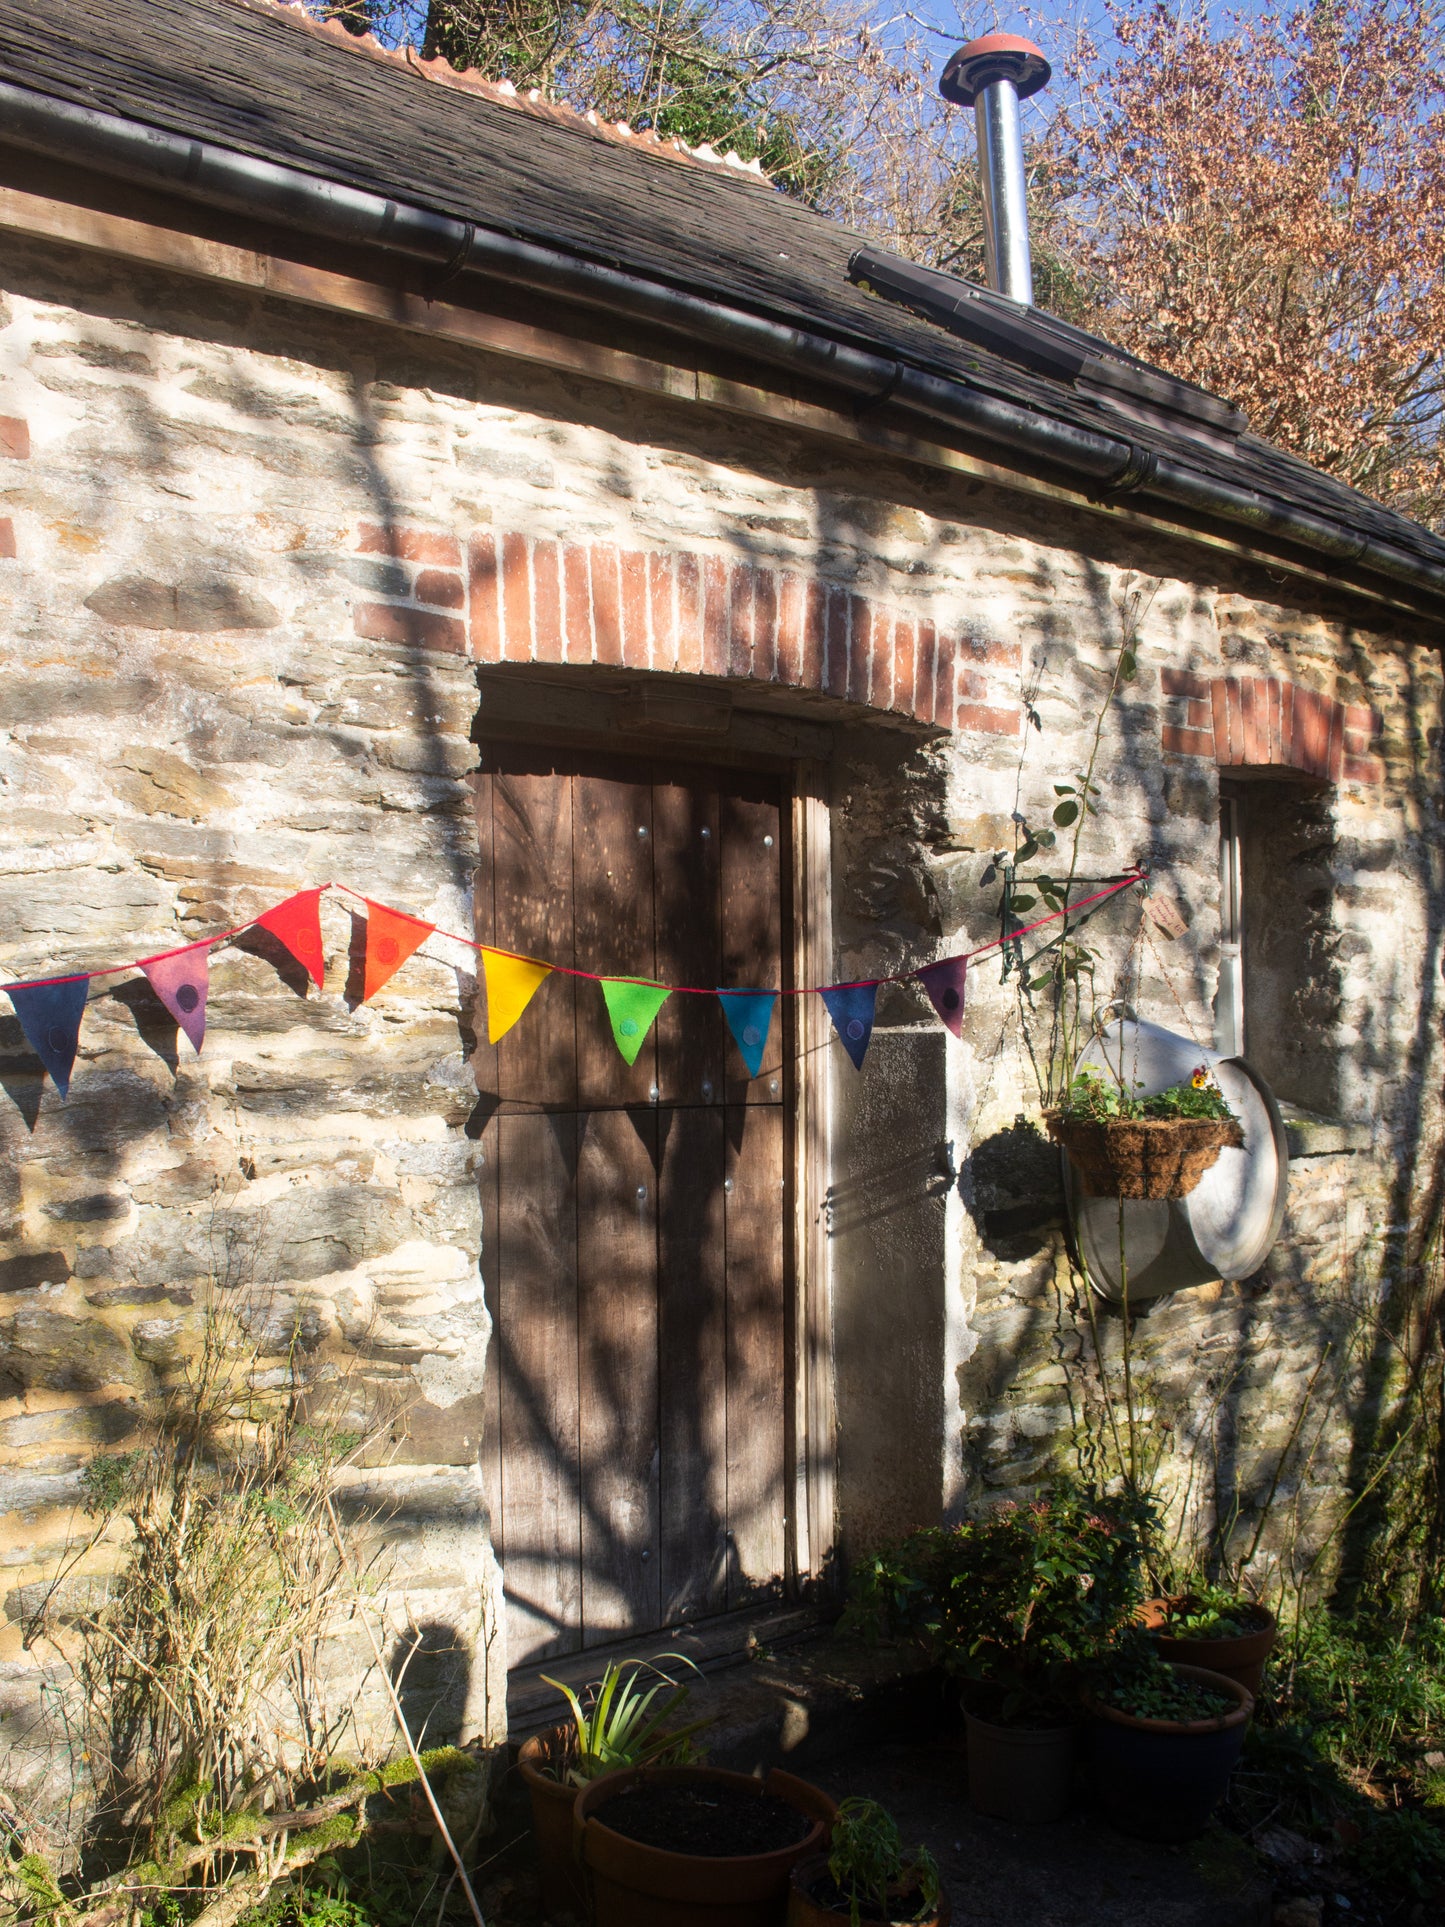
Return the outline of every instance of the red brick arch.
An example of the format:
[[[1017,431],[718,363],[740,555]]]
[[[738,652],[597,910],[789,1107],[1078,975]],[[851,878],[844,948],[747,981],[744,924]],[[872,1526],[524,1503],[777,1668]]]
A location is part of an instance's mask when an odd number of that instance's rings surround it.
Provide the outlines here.
[[[1380,783],[1385,775],[1382,761],[1372,750],[1382,721],[1367,705],[1345,704],[1281,677],[1229,675],[1209,678],[1195,673],[1166,669],[1160,678],[1164,697],[1174,699],[1176,720],[1163,723],[1162,746],[1167,751],[1212,759],[1220,768],[1278,768],[1329,782]]]
[[[577,544],[513,533],[479,532],[464,547],[447,533],[362,525],[357,544],[362,553],[386,556],[402,571],[409,588],[354,608],[356,632],[370,639],[457,651],[485,663],[603,664],[625,669],[730,678],[806,689],[950,730],[1016,736],[1022,724],[1018,694],[1019,646],[940,632],[932,622],[796,571],[686,551],[629,549],[606,543]]]

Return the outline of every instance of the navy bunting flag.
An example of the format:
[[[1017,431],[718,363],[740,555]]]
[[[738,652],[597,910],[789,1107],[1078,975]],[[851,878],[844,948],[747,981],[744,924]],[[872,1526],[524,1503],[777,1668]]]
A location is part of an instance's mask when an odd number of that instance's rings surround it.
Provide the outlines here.
[[[819,992],[828,1010],[838,1036],[856,1068],[861,1070],[873,1031],[878,983],[825,988]]]
[[[80,977],[57,982],[30,985],[12,984],[4,986],[28,1043],[50,1076],[62,1099],[66,1099],[77,1049],[80,1027],[87,998],[89,977]]]

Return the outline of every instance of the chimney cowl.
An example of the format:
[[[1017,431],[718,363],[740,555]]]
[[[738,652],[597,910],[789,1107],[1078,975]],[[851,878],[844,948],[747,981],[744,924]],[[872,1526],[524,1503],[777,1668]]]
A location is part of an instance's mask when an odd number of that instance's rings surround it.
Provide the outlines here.
[[[1032,306],[1034,297],[1028,226],[1027,181],[1018,102],[1042,90],[1052,74],[1049,62],[1033,43],[1018,36],[999,33],[975,39],[952,54],[938,83],[944,98],[974,109],[977,132],[987,277],[990,289],[1025,306]]]
[[[994,80],[1005,78],[1012,82],[1018,99],[1027,99],[1047,85],[1052,73],[1051,65],[1037,45],[1018,35],[998,33],[979,37],[956,50],[947,63],[939,81],[940,92],[949,102],[966,107],[974,106],[979,92]]]

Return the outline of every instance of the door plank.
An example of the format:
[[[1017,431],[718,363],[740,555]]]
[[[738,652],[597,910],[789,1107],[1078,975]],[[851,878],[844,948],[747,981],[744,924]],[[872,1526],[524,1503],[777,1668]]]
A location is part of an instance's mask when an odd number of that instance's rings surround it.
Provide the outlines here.
[[[784,1113],[780,1104],[730,1105],[727,1110],[727,1187],[725,1194],[727,1285],[727,1522],[730,1550],[727,1605],[731,1611],[781,1587],[785,1569],[785,1511],[786,1389],[783,1284],[783,1177]]]
[[[494,1342],[499,1383],[509,1656],[513,1665],[578,1648],[581,1624],[579,1493],[577,1210],[577,1124],[572,1115],[550,1114],[499,1116],[498,1332]]]
[[[744,777],[723,790],[721,805],[723,955],[720,984],[729,987],[780,987],[782,982],[781,859],[781,813],[778,786],[763,779]],[[730,1038],[725,1058],[727,1102],[781,1104],[783,1095],[784,1011],[776,1005],[759,1075],[752,1079]]]
[[[726,1460],[727,1306],[724,1225],[725,1122],[722,1108],[695,1107],[661,1112],[658,1122],[660,1144],[658,1253],[661,1480],[661,1608],[664,1625],[726,1609]]]
[[[470,776],[478,841],[478,866],[472,877],[473,935],[478,944],[495,943],[494,778],[488,770]],[[498,1087],[497,1050],[489,1043],[486,1020],[486,1003],[481,958],[475,959],[476,985],[473,997],[472,1027],[474,1039],[471,1066],[479,1095],[494,1098]]]
[[[483,1125],[483,1276],[495,1324],[482,1461],[506,1577],[512,1667],[751,1604],[780,1590],[787,1567],[788,1362],[783,1229],[785,1007],[776,1009],[762,1076],[749,1080],[713,998],[671,998],[630,1071],[616,1051],[599,988],[555,975],[494,1055],[497,1115]],[[776,779],[494,744],[478,785],[477,940],[601,972],[741,987],[783,984],[785,853],[781,786]],[[476,1055],[480,1089],[489,1054],[483,1041]]]
[[[657,1120],[655,1110],[597,1110],[579,1119],[578,1203],[579,1391],[582,1519],[581,1538],[584,1646],[659,1625],[657,1234]]]
[[[494,944],[548,962],[573,965],[572,784],[543,757],[517,767],[498,767],[492,775],[492,897]],[[530,1109],[540,1106],[572,1111],[576,1108],[577,981],[555,973],[540,986],[526,1011],[497,1047],[497,1092],[505,1103]]]
[[[576,953],[581,967],[599,974],[646,978],[655,977],[652,875],[652,799],[650,782],[583,774],[573,778],[573,863],[576,886],[573,909]],[[654,1025],[631,1068],[622,1058],[615,1043],[600,986],[583,982],[578,988],[576,1047],[578,1107],[583,1112],[649,1102],[656,1080],[656,1034]]]
[[[491,1324],[483,1386],[482,1429],[479,1469],[489,1519],[493,1551],[504,1572],[506,1568],[506,1511],[503,1480],[502,1391],[501,1354],[506,1343],[501,1278],[501,1218],[499,1172],[501,1153],[501,1119],[494,1114],[484,1128],[478,1145],[481,1240],[479,1264],[484,1300]]]
[[[657,976],[664,982],[710,987],[721,985],[721,952],[719,799],[715,783],[695,774],[691,780],[654,781],[652,792],[653,828],[653,894]],[[661,1104],[722,1104],[723,1056],[726,1026],[716,1000],[706,996],[673,995],[657,1019],[657,1082]]]

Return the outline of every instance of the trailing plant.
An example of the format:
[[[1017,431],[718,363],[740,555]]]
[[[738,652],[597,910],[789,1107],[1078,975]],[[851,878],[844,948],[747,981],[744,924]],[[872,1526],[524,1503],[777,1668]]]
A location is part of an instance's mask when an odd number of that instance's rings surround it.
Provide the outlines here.
[[[579,1787],[606,1772],[633,1766],[674,1766],[688,1764],[697,1757],[693,1736],[711,1722],[706,1717],[679,1728],[674,1722],[689,1698],[690,1689],[672,1679],[659,1665],[658,1660],[675,1660],[697,1672],[697,1666],[683,1655],[670,1652],[650,1661],[633,1660],[609,1663],[600,1679],[584,1689],[583,1697],[562,1681],[541,1676],[565,1696],[572,1717],[571,1748],[566,1761],[557,1764],[557,1776]],[[656,1675],[654,1683],[644,1688],[641,1679],[648,1673]],[[654,1704],[665,1689],[671,1689],[654,1712]]]
[[[905,1851],[896,1822],[879,1803],[855,1796],[842,1800],[833,1822],[828,1867],[832,1880],[849,1907],[850,1927],[858,1927],[866,1907],[870,1919],[879,1921],[922,1920],[936,1911],[941,1890],[936,1862],[923,1845]],[[898,1910],[916,1897],[916,1905],[907,1916]]]
[[[914,1637],[926,1642],[948,1670],[989,1690],[1006,1722],[1046,1717],[1072,1701],[1110,1642],[1130,1622],[1143,1597],[1143,1559],[1155,1515],[1150,1503],[1129,1496],[1107,1497],[1090,1487],[1060,1479],[1046,1495],[1023,1505],[1007,1502],[958,1527],[923,1529],[859,1565],[854,1575],[850,1622],[864,1631]]]
[[[1062,1098],[1093,1020],[1098,953],[1079,934],[1092,911],[1063,916],[1060,931],[1029,959],[1023,954],[1020,930],[1033,913],[1070,911],[1079,879],[1086,832],[1104,807],[1104,793],[1099,768],[1107,722],[1122,687],[1137,678],[1138,637],[1158,584],[1129,588],[1120,605],[1118,638],[1083,765],[1052,785],[1054,799],[1047,824],[1032,820],[1021,806],[1024,766],[1032,733],[1042,733],[1037,687],[1025,692],[1026,740],[1019,764],[1019,791],[1012,850],[996,852],[983,872],[982,884],[1001,883],[998,911],[1004,946],[1004,976],[1015,976],[1024,1038],[1044,1108],[1053,1108]],[[1034,1037],[1039,995],[1046,994],[1046,1030],[1041,1038]],[[1067,835],[1068,861],[1062,871],[1053,859],[1061,835]]]
[[[1137,1085],[1130,1090],[1121,1079],[1106,1080],[1088,1066],[1079,1069],[1067,1086],[1058,1107],[1061,1116],[1082,1121],[1106,1122],[1118,1119],[1199,1119],[1237,1122],[1208,1066],[1199,1066],[1189,1080],[1147,1096],[1138,1094]]]
[[[1136,1718],[1184,1723],[1222,1718],[1240,1703],[1231,1695],[1180,1675],[1177,1669],[1137,1644],[1130,1643],[1114,1656],[1104,1673],[1096,1695],[1101,1703]]]
[[[1258,1630],[1258,1608],[1227,1586],[1212,1586],[1206,1582],[1186,1594],[1165,1602],[1166,1610],[1160,1629],[1172,1637],[1200,1640],[1241,1638]]]

